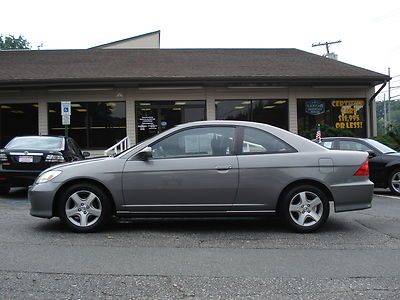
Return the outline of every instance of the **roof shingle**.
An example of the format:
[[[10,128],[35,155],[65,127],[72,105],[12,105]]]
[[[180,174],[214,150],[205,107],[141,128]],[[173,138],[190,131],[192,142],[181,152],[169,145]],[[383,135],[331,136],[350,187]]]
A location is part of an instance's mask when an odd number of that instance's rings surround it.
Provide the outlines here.
[[[62,83],[69,82],[134,82],[183,80],[239,80],[248,81],[256,79],[269,81],[320,80],[362,81],[374,85],[388,79],[387,75],[382,74],[306,52],[296,49],[87,49],[83,50],[51,50],[29,51],[0,51],[0,85],[56,82]]]

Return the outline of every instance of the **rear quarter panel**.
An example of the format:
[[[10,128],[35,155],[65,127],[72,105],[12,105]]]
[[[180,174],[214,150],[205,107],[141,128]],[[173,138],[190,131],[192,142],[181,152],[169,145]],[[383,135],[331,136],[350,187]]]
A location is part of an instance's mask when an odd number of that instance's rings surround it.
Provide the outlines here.
[[[331,151],[318,151],[276,154],[267,154],[245,155],[238,156],[239,166],[239,184],[237,196],[235,202],[236,205],[264,205],[263,209],[274,210],[282,191],[291,184],[305,180],[309,180],[318,182],[324,185],[331,193],[334,199],[335,203],[342,203],[347,201],[342,194],[337,192],[342,185],[347,186],[362,186],[371,184],[367,177],[352,176],[367,158],[367,153],[348,151]],[[367,193],[370,193],[369,187]]]

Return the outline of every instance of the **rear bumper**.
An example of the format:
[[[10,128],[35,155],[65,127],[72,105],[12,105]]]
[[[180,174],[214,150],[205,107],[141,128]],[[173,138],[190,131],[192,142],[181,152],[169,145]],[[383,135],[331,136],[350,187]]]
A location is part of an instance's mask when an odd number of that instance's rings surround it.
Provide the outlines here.
[[[368,180],[364,182],[358,182],[342,184],[334,185],[331,186],[331,190],[334,200],[335,212],[339,212],[359,210],[367,209],[372,207],[373,192],[374,184]]]
[[[34,182],[37,177],[42,171],[43,170],[8,170],[0,169],[0,186],[5,187],[27,187],[34,183]]]

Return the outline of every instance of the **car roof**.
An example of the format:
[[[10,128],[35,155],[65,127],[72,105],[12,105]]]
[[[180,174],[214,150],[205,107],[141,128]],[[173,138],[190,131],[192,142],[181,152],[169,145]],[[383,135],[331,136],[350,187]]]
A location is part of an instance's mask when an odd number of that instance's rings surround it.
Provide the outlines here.
[[[298,151],[307,152],[313,152],[330,151],[324,147],[313,142],[307,139],[284,129],[263,123],[251,122],[247,121],[225,120],[208,120],[206,121],[199,121],[180,124],[143,142],[142,147],[146,146],[152,143],[156,140],[163,138],[168,135],[178,131],[182,129],[187,128],[199,126],[239,126],[250,127],[263,130],[268,132],[276,136],[284,141],[288,143]],[[128,151],[126,155],[129,155]]]
[[[36,138],[47,137],[62,138],[66,138],[65,136],[49,135],[25,135],[23,136],[16,136],[13,138]]]
[[[324,137],[320,139],[323,140],[328,140],[326,139],[333,140],[340,140],[338,139],[343,140],[368,140],[368,138],[356,137]]]

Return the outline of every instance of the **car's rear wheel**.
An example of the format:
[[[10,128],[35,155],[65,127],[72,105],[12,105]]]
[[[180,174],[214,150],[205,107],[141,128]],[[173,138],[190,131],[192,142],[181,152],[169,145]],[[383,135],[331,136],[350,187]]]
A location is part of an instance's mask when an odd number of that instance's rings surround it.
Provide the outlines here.
[[[59,199],[58,208],[58,212],[61,220],[72,230],[78,232],[92,232],[98,230],[108,222],[111,216],[111,206],[108,198],[105,192],[100,188],[91,184],[77,184],[79,185],[74,185],[66,189]]]
[[[293,188],[286,192],[281,201],[279,210],[287,225],[294,231],[304,233],[312,232],[318,230],[326,221],[329,215],[329,202],[327,197],[321,189],[311,185],[301,185]]]
[[[8,187],[0,187],[0,195],[6,195],[10,192],[10,188]]]
[[[400,195],[400,169],[395,169],[390,175],[388,180],[388,184],[391,191],[393,193],[397,195]]]

